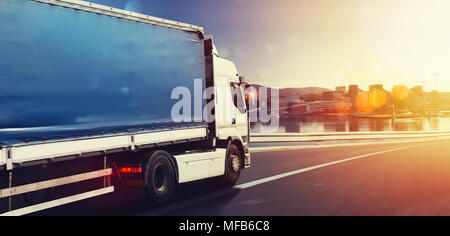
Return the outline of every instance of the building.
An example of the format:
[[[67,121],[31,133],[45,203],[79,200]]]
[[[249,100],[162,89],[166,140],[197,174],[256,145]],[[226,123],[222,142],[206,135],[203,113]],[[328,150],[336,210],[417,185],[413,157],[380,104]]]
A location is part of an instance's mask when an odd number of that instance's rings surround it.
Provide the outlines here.
[[[343,96],[344,94],[339,92],[333,91],[327,91],[323,93],[324,100],[327,101],[335,101],[340,100]]]
[[[360,92],[359,87],[358,85],[350,85],[349,88],[349,95],[351,98],[355,98],[357,97],[359,92]]]
[[[419,97],[424,97],[424,91],[423,86],[416,86],[412,88],[411,91],[416,95]]]
[[[369,90],[372,92],[379,90],[384,91],[384,88],[382,84],[373,84],[375,85],[370,85]]]
[[[336,87],[336,90],[334,90],[338,93],[342,93],[344,94],[348,91],[346,91],[346,86],[340,86]]]
[[[357,85],[350,85],[349,87],[349,91],[348,95],[352,104],[352,108],[354,111],[357,110],[357,106],[356,101],[357,103],[357,98],[360,92],[359,86]]]

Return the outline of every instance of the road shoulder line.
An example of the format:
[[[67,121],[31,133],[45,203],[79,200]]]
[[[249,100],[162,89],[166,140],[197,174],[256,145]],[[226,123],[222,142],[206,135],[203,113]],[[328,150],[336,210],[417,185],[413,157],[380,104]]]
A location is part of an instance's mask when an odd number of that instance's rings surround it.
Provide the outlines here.
[[[408,140],[397,141],[375,142],[366,142],[334,144],[319,144],[313,145],[295,146],[295,145],[263,147],[256,147],[250,148],[251,153],[272,152],[296,150],[321,149],[326,148],[344,147],[355,146],[369,146],[373,145],[392,144],[396,144],[415,143],[423,141],[436,141],[445,140],[450,138],[441,137],[441,138],[426,139],[420,138],[422,139]]]

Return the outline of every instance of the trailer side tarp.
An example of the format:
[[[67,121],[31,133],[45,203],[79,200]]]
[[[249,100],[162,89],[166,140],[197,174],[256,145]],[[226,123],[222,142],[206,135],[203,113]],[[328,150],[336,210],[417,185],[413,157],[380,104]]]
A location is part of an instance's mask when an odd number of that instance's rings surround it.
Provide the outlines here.
[[[128,129],[158,128],[172,124],[171,113],[172,106],[178,101],[171,99],[172,90],[177,87],[186,87],[194,92],[194,79],[202,79],[204,88],[204,62],[203,43],[198,34],[114,17],[24,0],[0,0],[0,143],[22,142],[27,139],[33,140],[102,133],[122,132]],[[203,126],[202,122],[194,122],[201,117],[195,117],[192,111],[193,125]]]

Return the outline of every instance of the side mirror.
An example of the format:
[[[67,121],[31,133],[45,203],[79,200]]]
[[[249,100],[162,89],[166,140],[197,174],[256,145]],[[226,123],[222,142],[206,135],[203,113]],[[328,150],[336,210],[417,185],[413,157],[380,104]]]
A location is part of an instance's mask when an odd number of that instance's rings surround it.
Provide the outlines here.
[[[249,94],[245,94],[245,100],[246,110],[249,111],[250,109],[250,95]]]
[[[240,81],[239,85],[241,88],[243,92],[244,92],[246,88],[247,88],[249,84],[246,81],[244,76],[239,76],[239,81]],[[249,106],[250,98],[248,94],[244,94],[244,98],[246,107],[246,110],[249,111]]]
[[[245,81],[245,77],[243,76],[239,76],[240,85],[243,86],[247,85],[249,84]]]

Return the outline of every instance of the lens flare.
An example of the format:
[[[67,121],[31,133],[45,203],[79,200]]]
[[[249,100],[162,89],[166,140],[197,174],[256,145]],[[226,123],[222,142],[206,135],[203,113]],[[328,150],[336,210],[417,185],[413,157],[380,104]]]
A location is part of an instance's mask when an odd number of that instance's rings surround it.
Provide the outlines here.
[[[376,110],[386,105],[388,100],[388,93],[382,90],[374,90],[376,91],[363,92],[359,92],[358,96],[356,98],[356,106],[358,110],[359,111],[365,113],[372,113]]]
[[[402,101],[408,98],[410,94],[410,93],[407,87],[405,86],[395,86],[393,89],[392,94],[392,98],[397,101]]]

